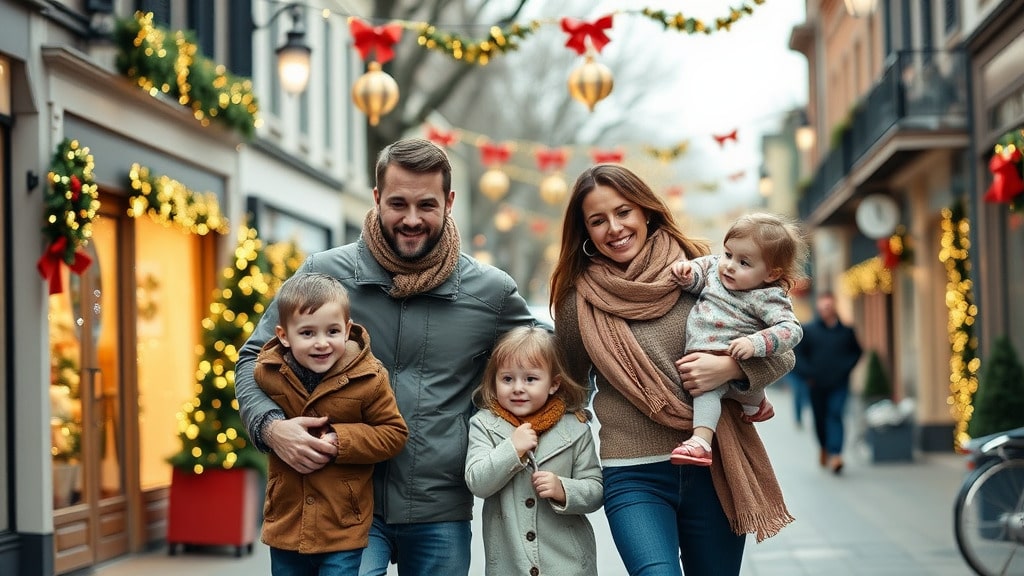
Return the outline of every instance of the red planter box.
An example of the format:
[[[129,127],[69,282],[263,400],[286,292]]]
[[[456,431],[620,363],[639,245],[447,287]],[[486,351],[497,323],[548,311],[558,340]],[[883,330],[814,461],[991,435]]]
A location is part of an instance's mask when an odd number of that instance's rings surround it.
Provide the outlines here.
[[[236,556],[242,556],[244,549],[251,554],[256,536],[256,519],[259,496],[259,472],[250,468],[227,470],[208,470],[198,476],[174,467],[170,489],[167,540],[170,555],[176,554],[176,545],[219,545],[236,547]]]

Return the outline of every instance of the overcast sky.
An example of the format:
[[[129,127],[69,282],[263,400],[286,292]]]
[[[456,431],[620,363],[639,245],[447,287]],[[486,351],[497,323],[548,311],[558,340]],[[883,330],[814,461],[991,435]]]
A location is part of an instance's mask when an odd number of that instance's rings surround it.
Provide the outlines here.
[[[660,50],[666,57],[678,60],[680,73],[676,76],[674,88],[665,94],[667,117],[660,129],[665,131],[659,141],[690,141],[689,153],[670,166],[665,178],[687,185],[686,210],[696,216],[710,216],[756,202],[761,139],[762,134],[778,131],[785,112],[805,105],[807,98],[807,61],[802,55],[787,48],[791,29],[805,20],[804,2],[800,0],[767,0],[732,26],[732,31],[722,31],[707,35],[695,35],[650,28],[652,49]],[[716,17],[728,14],[730,7],[743,6],[741,1],[715,0],[688,0],[652,1],[610,0],[601,3],[592,13],[597,14],[643,6],[695,17],[712,24]],[[727,133],[738,128],[738,141],[719,146],[710,136]],[[718,181],[721,187],[715,194],[693,190],[695,183]],[[731,180],[726,176],[745,170],[746,178]],[[643,18],[629,15],[630,20]]]

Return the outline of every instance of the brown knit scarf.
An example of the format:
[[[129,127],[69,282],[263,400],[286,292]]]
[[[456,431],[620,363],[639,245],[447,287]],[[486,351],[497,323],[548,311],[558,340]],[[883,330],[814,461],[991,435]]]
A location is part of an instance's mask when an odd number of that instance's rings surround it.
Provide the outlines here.
[[[520,418],[510,412],[495,402],[489,407],[493,412],[516,428],[525,423],[530,423],[534,431],[539,435],[552,428],[562,417],[566,412],[565,402],[557,396],[550,396],[544,406],[533,414]]]
[[[375,208],[367,212],[364,222],[362,237],[374,259],[386,270],[392,274],[393,285],[389,293],[394,298],[401,298],[426,292],[440,285],[451,276],[456,267],[460,255],[461,241],[457,227],[450,215],[445,217],[442,235],[434,248],[423,257],[414,261],[402,259],[394,251],[385,239],[378,214]]]
[[[678,381],[658,369],[640,346],[629,327],[628,321],[658,319],[676,304],[681,293],[669,270],[669,264],[685,256],[679,242],[660,229],[652,234],[640,252],[624,271],[603,257],[594,258],[576,283],[579,326],[584,345],[592,361],[608,381],[635,406],[661,425],[682,430],[692,429],[693,408],[680,397]],[[741,422],[738,403],[723,403],[723,414],[718,425],[715,438],[717,446],[712,471],[713,481],[725,512],[736,534],[756,533],[758,542],[776,534],[793,519],[785,506],[781,491],[763,445],[753,426]]]

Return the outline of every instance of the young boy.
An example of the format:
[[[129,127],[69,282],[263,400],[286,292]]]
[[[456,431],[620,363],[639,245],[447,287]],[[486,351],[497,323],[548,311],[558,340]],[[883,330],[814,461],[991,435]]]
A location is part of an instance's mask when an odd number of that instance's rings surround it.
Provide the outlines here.
[[[262,539],[271,549],[272,574],[342,575],[358,573],[362,551],[366,547],[373,514],[372,465],[397,455],[403,449],[409,431],[398,410],[386,370],[370,351],[369,336],[363,327],[351,321],[348,295],[339,280],[324,274],[297,274],[285,282],[277,295],[280,325],[275,328],[276,337],[267,342],[258,356],[254,377],[259,385],[284,411],[280,418],[309,417],[322,419],[316,434],[338,447],[334,463],[307,474],[294,470],[275,454],[270,454]]]

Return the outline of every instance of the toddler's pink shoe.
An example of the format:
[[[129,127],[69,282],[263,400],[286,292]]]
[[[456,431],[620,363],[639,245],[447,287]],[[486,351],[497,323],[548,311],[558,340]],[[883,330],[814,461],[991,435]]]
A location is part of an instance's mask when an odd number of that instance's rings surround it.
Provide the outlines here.
[[[712,452],[706,449],[695,439],[691,438],[683,442],[673,450],[669,461],[676,465],[687,465],[710,466],[712,462]]]
[[[759,405],[758,410],[755,414],[743,414],[742,417],[743,421],[750,423],[762,422],[772,418],[775,414],[773,405],[768,401],[767,397],[764,397]]]

